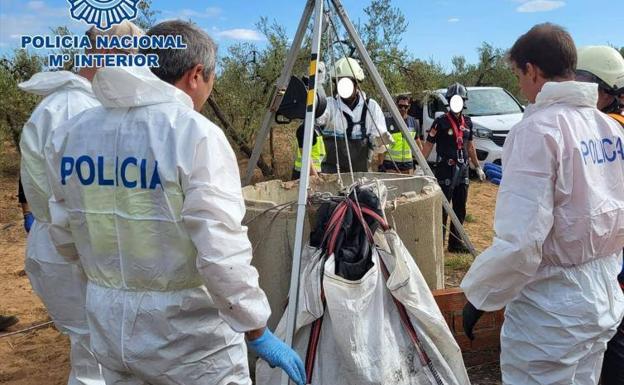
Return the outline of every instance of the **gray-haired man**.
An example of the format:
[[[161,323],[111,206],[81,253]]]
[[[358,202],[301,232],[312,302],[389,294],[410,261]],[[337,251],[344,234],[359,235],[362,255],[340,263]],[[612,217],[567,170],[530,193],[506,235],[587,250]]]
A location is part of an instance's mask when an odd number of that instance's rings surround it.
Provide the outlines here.
[[[58,130],[46,151],[54,194],[52,236],[60,251],[71,258],[79,255],[88,279],[87,309],[92,335],[92,347],[103,368],[107,384],[139,385],[182,384],[250,384],[244,333],[258,354],[273,365],[283,367],[297,384],[305,383],[305,371],[298,355],[264,328],[270,312],[265,293],[259,288],[257,270],[250,265],[252,249],[241,221],[245,212],[235,155],[222,131],[198,112],[210,95],[215,77],[216,45],[203,31],[191,23],[169,20],[149,30],[148,35],[181,35],[188,48],[179,50],[159,49],[142,52],[158,54],[160,67],[150,70],[143,68],[107,68],[99,72],[94,82],[94,91],[103,107],[86,112]]]

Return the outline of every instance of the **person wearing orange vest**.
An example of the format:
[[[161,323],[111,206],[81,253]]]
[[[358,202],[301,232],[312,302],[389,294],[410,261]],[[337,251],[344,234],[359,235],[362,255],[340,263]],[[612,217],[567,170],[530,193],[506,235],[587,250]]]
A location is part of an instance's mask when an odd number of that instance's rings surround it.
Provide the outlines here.
[[[624,93],[624,59],[618,51],[608,46],[586,46],[578,49],[578,58],[576,74],[576,81],[596,83],[598,87],[598,97],[597,108],[617,121],[624,127],[624,109],[619,100]],[[604,357],[601,380],[603,385],[624,385],[624,319],[614,337],[609,342]],[[624,291],[624,257],[623,259],[623,267],[618,277],[620,285]]]

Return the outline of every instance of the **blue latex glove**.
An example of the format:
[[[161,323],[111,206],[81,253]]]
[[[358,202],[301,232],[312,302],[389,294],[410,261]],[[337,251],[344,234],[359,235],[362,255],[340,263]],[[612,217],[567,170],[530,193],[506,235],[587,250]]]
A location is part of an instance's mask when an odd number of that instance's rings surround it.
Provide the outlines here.
[[[35,219],[32,213],[30,212],[26,212],[28,213],[24,214],[24,228],[27,233],[31,230],[31,228],[34,223]]]
[[[266,328],[262,336],[252,341],[248,342],[250,347],[263,359],[269,363],[273,367],[281,367],[297,385],[305,385],[306,381],[306,376],[304,366],[302,361],[298,354],[283,342],[276,337]]]

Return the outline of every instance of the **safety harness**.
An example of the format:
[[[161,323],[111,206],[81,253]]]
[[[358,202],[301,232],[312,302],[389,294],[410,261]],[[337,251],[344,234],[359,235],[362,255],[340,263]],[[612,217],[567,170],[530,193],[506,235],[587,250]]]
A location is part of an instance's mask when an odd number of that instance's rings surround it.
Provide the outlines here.
[[[352,117],[345,111],[341,111],[347,122],[347,128],[345,137],[352,141],[352,133],[355,125],[358,124],[360,125],[360,131],[362,135],[362,139],[366,138],[366,131],[367,133],[366,124],[366,118],[368,111],[368,106],[371,99],[367,97],[363,106],[359,122],[354,122]]]
[[[324,134],[328,139],[325,143],[327,153],[322,168],[324,173],[335,173],[338,171],[337,164],[341,170],[348,170],[352,169],[355,172],[366,172],[368,169],[368,156],[370,145],[366,132],[366,117],[368,114],[368,104],[371,100],[367,98],[364,104],[359,122],[354,122],[352,117],[342,110],[342,113],[346,120],[347,125],[345,134],[343,138],[337,137],[334,139],[331,133]],[[362,135],[361,139],[351,139],[355,124],[359,124]],[[346,155],[345,146],[349,147],[350,158]]]
[[[462,113],[461,118],[460,126],[457,125],[454,118],[450,112],[447,112],[447,117],[452,127],[455,137],[457,152],[457,163],[464,163],[463,149],[464,145],[463,138],[463,132],[466,126],[465,119]]]

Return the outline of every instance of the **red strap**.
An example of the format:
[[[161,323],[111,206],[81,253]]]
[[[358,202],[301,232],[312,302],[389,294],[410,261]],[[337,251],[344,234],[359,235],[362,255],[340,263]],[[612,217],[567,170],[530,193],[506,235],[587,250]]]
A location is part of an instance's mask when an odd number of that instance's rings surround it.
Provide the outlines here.
[[[362,207],[362,212],[367,215],[373,218],[378,222],[380,223],[381,227],[385,230],[389,230],[390,228],[386,221],[378,214],[374,211],[366,207]]]
[[[405,307],[398,299],[391,295],[400,317],[401,323],[413,344],[418,354],[421,365],[430,369],[432,375],[436,381],[436,385],[444,385],[438,372],[430,358],[426,352],[422,343],[410,319]],[[379,259],[380,265],[383,275],[387,282],[389,276],[389,272],[380,254]]]
[[[463,130],[466,125],[465,123],[465,119],[463,115],[461,115],[461,125],[458,127],[456,122],[454,118],[450,112],[447,112],[447,117],[452,127],[455,136],[457,148],[458,150],[462,150],[463,148]]]

